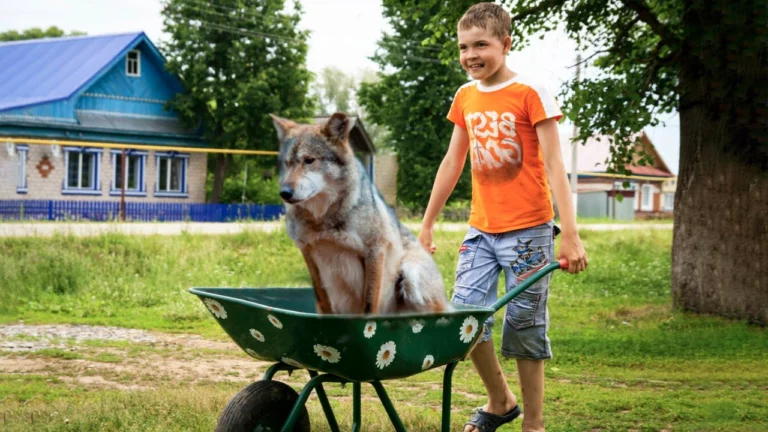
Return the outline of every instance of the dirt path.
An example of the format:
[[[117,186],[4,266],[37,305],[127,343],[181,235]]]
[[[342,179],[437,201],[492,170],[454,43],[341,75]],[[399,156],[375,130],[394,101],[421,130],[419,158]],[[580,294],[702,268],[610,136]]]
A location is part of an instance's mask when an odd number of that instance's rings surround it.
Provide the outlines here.
[[[134,235],[176,235],[184,233],[197,234],[233,234],[249,231],[257,231],[270,232],[283,229],[283,222],[201,223],[168,222],[160,223],[113,223],[109,222],[99,223],[78,223],[62,222],[50,223],[46,222],[38,223],[13,223],[5,222],[0,224],[0,237],[31,237],[38,236],[49,237],[55,235],[93,236],[108,233],[118,233]],[[649,223],[618,223],[616,224],[586,224],[578,226],[580,230],[608,231],[623,230],[672,230],[672,224]],[[436,229],[447,231],[465,231],[468,226],[464,223],[438,223]],[[412,231],[420,228],[418,223],[405,223]]]
[[[121,328],[77,325],[47,325],[33,326],[20,324],[0,326],[0,374],[31,374],[48,376],[78,387],[104,387],[129,390],[150,389],[160,384],[206,382],[247,382],[257,380],[270,364],[252,359],[243,353],[233,342],[208,340],[196,335],[168,334]]]

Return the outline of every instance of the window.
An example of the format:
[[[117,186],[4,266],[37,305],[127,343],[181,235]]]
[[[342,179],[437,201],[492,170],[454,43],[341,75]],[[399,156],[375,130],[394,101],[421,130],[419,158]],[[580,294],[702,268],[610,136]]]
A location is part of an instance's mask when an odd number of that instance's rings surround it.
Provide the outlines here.
[[[140,59],[141,59],[139,50],[130,50],[126,56],[126,75],[135,77],[139,77],[141,73],[140,63]]]
[[[99,195],[101,194],[99,183],[99,159],[102,153],[101,149],[70,147],[65,147],[65,174],[63,194],[76,194]]]
[[[187,197],[188,193],[186,183],[186,173],[189,159],[189,155],[184,155],[174,152],[168,153],[156,153],[156,173],[157,171],[156,181],[155,196],[164,197]]]
[[[117,196],[122,194],[123,183],[125,182],[125,194],[131,196],[146,196],[146,190],[144,176],[147,152],[143,152],[134,150],[126,150],[126,167],[124,177],[121,177],[122,167],[122,150],[111,150],[111,156],[113,169],[112,174],[113,181],[110,190],[110,195]]]
[[[664,206],[664,210],[668,211],[672,211],[674,208],[674,193],[672,192],[667,192],[663,194]]]
[[[17,175],[17,193],[22,194],[27,194],[26,168],[28,157],[28,145],[16,145],[16,151],[18,156]]]
[[[641,201],[642,199],[641,208],[642,211],[653,211],[653,203],[654,187],[649,184],[643,184],[641,191]]]

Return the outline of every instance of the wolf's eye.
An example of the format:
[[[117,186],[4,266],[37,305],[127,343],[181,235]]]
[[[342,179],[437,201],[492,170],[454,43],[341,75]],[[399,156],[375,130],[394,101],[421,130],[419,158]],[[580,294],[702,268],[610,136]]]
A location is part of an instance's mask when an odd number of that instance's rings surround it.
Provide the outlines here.
[[[315,160],[314,158],[310,158],[308,157],[304,159],[304,163],[307,165],[308,165],[312,164]]]

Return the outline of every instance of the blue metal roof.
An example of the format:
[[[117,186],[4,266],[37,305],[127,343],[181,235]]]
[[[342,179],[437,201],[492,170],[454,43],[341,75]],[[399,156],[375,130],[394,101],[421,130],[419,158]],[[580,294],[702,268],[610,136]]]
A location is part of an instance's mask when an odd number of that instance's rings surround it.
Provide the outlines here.
[[[0,111],[8,109],[56,101],[69,98],[108,67],[119,56],[141,39],[147,37],[141,32],[127,34],[38,39],[34,40],[0,43],[0,107]]]

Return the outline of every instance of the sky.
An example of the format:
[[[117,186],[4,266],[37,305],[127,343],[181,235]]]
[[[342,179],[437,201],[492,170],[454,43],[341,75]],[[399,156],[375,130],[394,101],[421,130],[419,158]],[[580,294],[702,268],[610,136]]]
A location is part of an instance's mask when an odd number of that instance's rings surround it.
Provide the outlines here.
[[[307,62],[309,70],[316,72],[327,66],[335,66],[356,77],[365,69],[377,70],[377,65],[368,59],[375,53],[377,40],[388,28],[387,20],[382,16],[381,0],[302,0],[303,16],[301,26],[311,32]],[[68,32],[74,30],[83,31],[90,35],[144,31],[156,45],[168,38],[163,31],[160,0],[0,0],[0,31],[21,30],[32,27],[58,26]],[[535,77],[555,94],[559,93],[563,82],[573,77],[575,73],[576,45],[562,32],[549,32],[542,40],[534,39],[526,49],[511,52],[506,62],[514,71]],[[665,125],[646,129],[646,132],[673,173],[677,174],[679,161],[679,118],[676,113],[662,118]],[[570,155],[563,155],[566,161],[570,161]],[[581,73],[591,74],[589,68]]]

